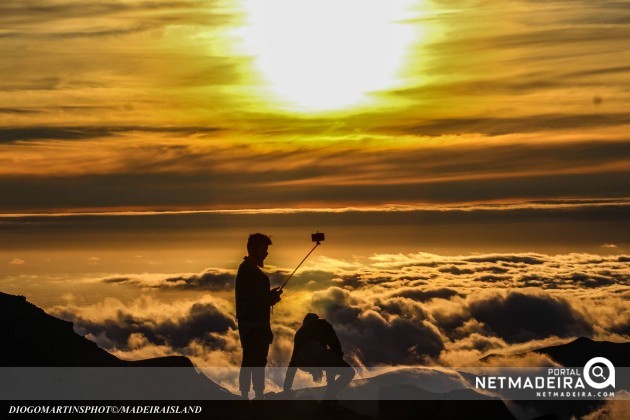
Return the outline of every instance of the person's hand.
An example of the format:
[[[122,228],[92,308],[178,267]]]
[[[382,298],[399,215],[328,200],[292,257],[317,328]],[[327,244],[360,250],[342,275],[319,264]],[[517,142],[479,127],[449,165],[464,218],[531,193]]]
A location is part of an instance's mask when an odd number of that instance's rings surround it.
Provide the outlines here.
[[[280,301],[281,299],[280,295],[284,292],[279,288],[281,287],[276,287],[270,290],[270,295],[271,305],[274,305]]]

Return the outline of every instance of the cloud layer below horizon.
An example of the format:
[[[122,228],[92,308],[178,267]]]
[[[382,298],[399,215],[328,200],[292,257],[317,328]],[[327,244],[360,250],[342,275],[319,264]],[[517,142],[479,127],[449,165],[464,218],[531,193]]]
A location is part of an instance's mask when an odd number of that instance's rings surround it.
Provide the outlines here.
[[[306,312],[313,311],[328,319],[336,329],[349,359],[357,366],[390,366],[424,364],[451,366],[475,365],[483,355],[518,353],[584,336],[602,340],[630,341],[630,255],[569,254],[552,256],[541,254],[491,254],[450,257],[420,253],[374,255],[365,260],[343,261],[322,257],[294,278],[281,303],[275,309],[272,321],[275,337],[270,356],[270,366],[285,366],[290,355],[293,335]],[[50,308],[51,313],[74,322],[76,330],[123,358],[139,358],[170,354],[185,354],[202,367],[239,366],[240,347],[233,309],[233,270],[208,269],[201,273],[181,273],[169,275],[127,275],[92,280],[120,288],[141,288],[142,296],[127,303],[111,298],[93,305],[66,304]],[[531,355],[526,358],[512,359],[511,363],[545,365],[555,363],[544,356]],[[270,269],[271,283],[280,283],[287,270]]]

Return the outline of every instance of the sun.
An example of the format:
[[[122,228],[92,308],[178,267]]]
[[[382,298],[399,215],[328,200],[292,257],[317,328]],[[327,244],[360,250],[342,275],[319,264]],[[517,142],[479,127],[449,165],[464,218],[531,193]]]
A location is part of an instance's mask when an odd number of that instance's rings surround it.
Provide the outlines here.
[[[243,0],[246,21],[242,34],[246,50],[252,56],[255,69],[267,92],[268,100],[287,110],[299,112],[311,112],[341,110],[356,106],[368,105],[374,100],[369,93],[392,88],[399,84],[398,76],[406,54],[415,37],[415,31],[402,22],[409,17],[410,0]]]

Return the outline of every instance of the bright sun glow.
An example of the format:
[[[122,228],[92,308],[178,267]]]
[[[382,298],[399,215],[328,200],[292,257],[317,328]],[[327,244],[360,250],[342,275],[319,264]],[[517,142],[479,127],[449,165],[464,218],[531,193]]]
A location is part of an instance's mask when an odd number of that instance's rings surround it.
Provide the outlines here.
[[[281,106],[292,111],[311,112],[337,110],[359,105],[370,105],[369,93],[398,86],[397,75],[416,32],[401,22],[410,17],[409,0],[244,0],[248,21],[243,33],[246,50],[255,57],[256,66],[267,86]]]

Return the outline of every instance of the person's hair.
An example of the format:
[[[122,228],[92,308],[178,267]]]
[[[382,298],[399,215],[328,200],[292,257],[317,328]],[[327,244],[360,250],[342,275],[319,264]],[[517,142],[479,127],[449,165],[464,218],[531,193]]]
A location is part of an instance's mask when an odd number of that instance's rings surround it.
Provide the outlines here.
[[[254,250],[266,245],[271,245],[272,243],[271,238],[267,235],[260,233],[256,233],[254,234],[250,234],[248,239],[247,246],[247,251],[251,254]]]
[[[305,324],[319,319],[319,317],[317,314],[313,313],[307,313],[303,321],[303,324]]]

